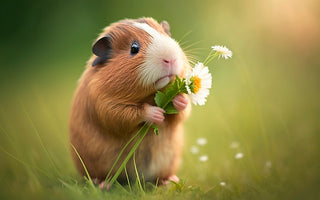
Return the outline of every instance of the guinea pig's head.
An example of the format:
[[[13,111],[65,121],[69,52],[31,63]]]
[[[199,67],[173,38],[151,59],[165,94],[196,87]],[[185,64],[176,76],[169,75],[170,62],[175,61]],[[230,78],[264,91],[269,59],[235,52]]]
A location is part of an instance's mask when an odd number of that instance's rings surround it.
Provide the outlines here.
[[[136,90],[141,92],[146,91],[150,94],[165,87],[177,75],[181,77],[185,74],[189,66],[187,58],[177,42],[171,38],[169,24],[165,21],[160,24],[151,18],[143,18],[135,20],[125,20],[115,23],[110,26],[105,28],[99,38],[94,44],[92,49],[94,54],[93,58],[88,62],[92,66],[91,70],[94,70],[101,79],[106,79],[102,82],[110,87],[114,86],[113,90],[124,92],[133,92]]]

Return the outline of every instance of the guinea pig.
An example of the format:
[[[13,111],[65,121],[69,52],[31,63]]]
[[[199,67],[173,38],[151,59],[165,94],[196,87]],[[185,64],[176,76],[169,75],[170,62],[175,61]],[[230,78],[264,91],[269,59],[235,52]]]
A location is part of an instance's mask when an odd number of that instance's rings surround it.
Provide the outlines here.
[[[78,86],[74,94],[69,123],[70,140],[82,159],[91,177],[103,183],[120,152],[131,137],[141,128],[144,123],[153,123],[159,126],[159,135],[155,135],[151,128],[134,154],[136,166],[140,175],[146,181],[154,182],[159,181],[165,182],[169,180],[179,181],[175,174],[180,163],[183,140],[183,122],[189,114],[191,108],[188,97],[184,95],[177,95],[172,101],[179,114],[166,115],[164,110],[156,106],[154,99],[157,90],[164,90],[168,84],[174,80],[176,76],[183,77],[190,66],[186,56],[176,41],[171,38],[169,25],[165,20],[160,24],[152,18],[141,18],[136,20],[127,19],[114,23],[104,29],[92,47],[93,54],[87,64],[86,68],[78,82]],[[132,157],[126,165],[127,175],[131,181],[136,179],[136,175]],[[77,154],[72,149],[72,157],[77,169],[82,175],[86,175],[84,168]],[[125,149],[123,155],[111,174],[115,173],[133,145]],[[122,172],[117,181],[123,184],[127,182],[126,174]]]

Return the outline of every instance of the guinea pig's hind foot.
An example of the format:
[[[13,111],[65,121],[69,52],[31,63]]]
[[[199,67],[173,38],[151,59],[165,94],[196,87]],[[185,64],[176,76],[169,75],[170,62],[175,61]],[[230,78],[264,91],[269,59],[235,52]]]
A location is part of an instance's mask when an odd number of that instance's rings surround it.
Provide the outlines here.
[[[110,183],[106,184],[106,183],[107,182],[103,181],[99,183],[99,187],[102,191],[104,189],[109,190],[110,188]]]
[[[163,184],[166,185],[167,185],[171,182],[170,181],[176,182],[174,183],[179,183],[180,179],[175,175],[173,175],[167,178],[168,179],[163,180]]]

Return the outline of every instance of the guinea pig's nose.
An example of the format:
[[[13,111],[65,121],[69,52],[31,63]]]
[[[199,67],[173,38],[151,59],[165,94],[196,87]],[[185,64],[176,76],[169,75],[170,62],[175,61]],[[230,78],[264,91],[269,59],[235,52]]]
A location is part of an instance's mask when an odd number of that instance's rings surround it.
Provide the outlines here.
[[[163,59],[162,62],[163,60],[163,64],[166,68],[167,67],[173,66],[176,62],[177,59],[170,59],[172,60]]]

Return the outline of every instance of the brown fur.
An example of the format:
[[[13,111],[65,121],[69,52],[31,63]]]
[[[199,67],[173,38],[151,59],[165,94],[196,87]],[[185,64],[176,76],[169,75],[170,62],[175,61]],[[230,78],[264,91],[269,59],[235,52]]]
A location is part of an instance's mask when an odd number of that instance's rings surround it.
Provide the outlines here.
[[[135,20],[124,20],[105,28],[99,38],[104,36],[109,33],[113,39],[112,48],[112,58],[105,64],[93,67],[90,66],[96,57],[94,54],[88,62],[87,67],[79,81],[79,84],[74,96],[69,125],[70,129],[70,139],[82,158],[91,177],[104,180],[120,151],[131,137],[137,132],[144,122],[145,108],[145,104],[155,105],[153,98],[156,91],[153,87],[147,88],[143,88],[139,81],[137,68],[144,60],[144,50],[150,42],[148,35],[142,30],[130,25]],[[184,120],[187,110],[175,115],[168,115],[164,121],[160,126],[160,135],[156,136],[151,129],[137,150],[136,155],[136,160],[138,171],[143,174],[146,181],[154,181],[158,178],[165,179],[174,174],[178,168],[183,140],[182,135],[183,131],[182,122]],[[131,59],[127,45],[135,39],[139,39],[142,51]],[[145,22],[162,34],[166,34],[164,29],[154,20],[150,18],[144,18],[136,20],[138,22]],[[86,175],[84,169],[77,155],[72,150],[72,156],[75,164],[79,172],[83,175]],[[127,168],[130,179],[134,180],[135,176],[132,159],[127,163]],[[124,180],[124,173],[118,179],[120,182]],[[129,147],[125,152],[122,161],[131,148]]]

